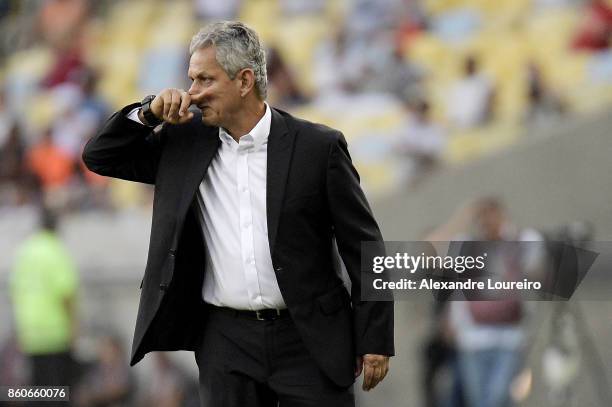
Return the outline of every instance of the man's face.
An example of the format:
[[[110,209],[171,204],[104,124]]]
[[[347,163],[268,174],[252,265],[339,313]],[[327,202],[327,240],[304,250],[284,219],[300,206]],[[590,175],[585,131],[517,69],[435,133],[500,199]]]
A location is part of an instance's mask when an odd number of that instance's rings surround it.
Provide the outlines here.
[[[194,51],[190,59],[188,75],[193,82],[188,92],[192,99],[192,103],[202,110],[202,120],[206,125],[224,127],[228,124],[240,109],[243,100],[240,95],[240,81],[238,77],[232,80],[218,63],[215,56],[216,50],[214,45]]]
[[[502,209],[497,207],[485,206],[479,209],[478,216],[477,215],[479,229],[486,239],[495,240],[500,239],[505,217]]]

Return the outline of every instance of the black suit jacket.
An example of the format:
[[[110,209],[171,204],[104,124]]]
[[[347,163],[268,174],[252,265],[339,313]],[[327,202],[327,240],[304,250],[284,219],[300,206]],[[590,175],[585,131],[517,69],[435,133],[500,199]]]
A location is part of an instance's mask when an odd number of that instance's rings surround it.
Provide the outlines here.
[[[343,134],[325,126],[298,119],[277,109],[272,109],[272,121],[267,153],[267,215],[269,242],[274,269],[283,298],[306,346],[327,376],[340,386],[347,386],[354,382],[354,356],[368,353],[393,355],[393,302],[361,302],[360,245],[362,241],[382,241],[381,234],[360,186],[358,174],[352,164]],[[196,190],[219,146],[218,128],[205,126],[198,115],[184,125],[164,125],[158,134],[126,117],[126,113],[139,104],[134,104],[113,115],[98,134],[86,144],[82,157],[88,168],[98,174],[155,185],[151,237],[132,349],[131,365],[137,364],[147,352],[158,350],[194,350],[202,334],[205,309],[201,294],[205,263],[204,252],[205,243],[197,217]],[[334,236],[351,280],[351,296],[347,291],[334,267],[332,244]]]

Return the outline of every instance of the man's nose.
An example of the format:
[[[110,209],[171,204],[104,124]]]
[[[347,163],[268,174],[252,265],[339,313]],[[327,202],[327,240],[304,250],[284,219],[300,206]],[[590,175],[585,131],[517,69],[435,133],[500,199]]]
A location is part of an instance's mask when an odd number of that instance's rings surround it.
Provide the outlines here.
[[[200,102],[204,99],[204,92],[201,91],[201,89],[195,88],[192,85],[188,91],[188,93],[191,98],[192,104],[196,104]]]

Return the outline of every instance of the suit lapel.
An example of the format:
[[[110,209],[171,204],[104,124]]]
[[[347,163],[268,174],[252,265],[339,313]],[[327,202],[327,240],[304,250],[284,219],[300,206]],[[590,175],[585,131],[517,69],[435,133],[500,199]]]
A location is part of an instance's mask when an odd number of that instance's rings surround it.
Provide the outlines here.
[[[283,199],[289,171],[295,134],[289,131],[284,118],[275,109],[271,109],[272,117],[270,133],[268,138],[267,155],[267,173],[266,198],[268,237],[270,248],[270,252],[273,253]]]
[[[195,139],[189,145],[188,149],[191,149],[191,159],[188,169],[185,173],[185,181],[183,185],[179,210],[179,214],[184,215],[188,207],[191,203],[197,188],[204,177],[205,173],[217,151],[220,144],[220,140],[218,136],[218,128],[214,128],[199,126]]]

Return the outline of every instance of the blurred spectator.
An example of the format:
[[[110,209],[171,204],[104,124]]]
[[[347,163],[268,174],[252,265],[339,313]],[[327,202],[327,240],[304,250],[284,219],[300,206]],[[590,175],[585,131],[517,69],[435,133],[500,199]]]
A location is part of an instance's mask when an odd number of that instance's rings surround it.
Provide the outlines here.
[[[0,206],[18,206],[32,199],[31,193],[39,186],[31,174],[26,168],[24,161],[26,150],[26,145],[23,139],[21,129],[15,123],[3,145],[0,145]]]
[[[511,404],[510,387],[515,377],[520,372],[526,338],[524,320],[527,314],[526,303],[516,296],[511,295],[500,299],[493,300],[449,301],[449,320],[456,344],[458,360],[458,369],[457,374],[461,381],[468,407],[505,407]],[[538,245],[527,246],[527,252],[515,250],[516,246],[511,243],[521,241],[542,241],[541,235],[533,229],[518,230],[510,221],[503,205],[497,198],[492,197],[483,199],[459,211],[444,225],[430,234],[427,240],[491,242],[498,241],[505,241],[509,243],[502,246],[488,246],[487,276],[504,279],[510,276],[513,281],[521,280],[520,275],[536,276],[544,256]]]
[[[71,49],[77,42],[87,21],[88,11],[88,0],[48,0],[41,3],[38,13],[38,28],[45,42],[57,50],[69,50],[67,55],[74,55]],[[61,63],[57,66],[70,66],[64,63]],[[62,57],[67,61],[71,59],[70,57]],[[68,72],[65,70],[58,70],[58,72]]]
[[[401,50],[407,50],[411,44],[411,41],[424,31],[427,26],[427,17],[423,3],[410,0],[404,0],[402,6],[398,12],[400,19],[397,25],[395,36],[396,36],[396,42]]]
[[[556,122],[565,111],[565,107],[559,95],[547,86],[545,82],[540,68],[536,64],[532,63],[527,66],[528,72],[528,81],[527,85],[528,89],[528,103],[525,118],[527,124],[535,126],[544,126]]]
[[[195,380],[190,378],[187,373],[174,363],[172,361],[166,353],[156,351],[154,360],[155,364],[155,368],[150,385],[143,393],[145,395],[139,404],[143,407],[155,405],[157,407],[176,407],[199,406],[198,384]]]
[[[3,146],[13,126],[15,121],[12,114],[9,110],[6,100],[5,91],[1,84],[0,86],[0,147]]]
[[[49,210],[45,208],[42,212],[41,228],[18,247],[13,270],[10,276],[10,293],[15,315],[16,332],[20,350],[27,356],[31,365],[30,385],[70,385],[71,380],[72,362],[71,351],[76,334],[76,301],[78,278],[74,263],[57,233],[57,217]]]
[[[424,72],[422,68],[407,60],[401,50],[392,31],[382,30],[365,37],[350,37],[345,27],[337,30],[330,40],[322,43],[316,51],[315,60],[315,80],[319,96],[336,92],[380,92],[392,94],[401,99],[410,98],[415,100],[423,96],[423,86]]]
[[[89,108],[84,105],[84,96],[80,86],[75,83],[57,85],[52,92],[53,100],[55,104],[56,112],[56,118],[51,127],[52,136],[54,144],[72,159],[77,160],[82,146],[87,137],[91,136],[96,131],[101,119],[98,112]]]
[[[26,146],[21,134],[20,128],[15,124],[13,124],[4,143],[0,144],[0,183],[10,182],[11,183],[17,183],[21,181],[24,175],[24,171],[25,169],[23,164]]]
[[[87,22],[88,12],[88,0],[50,0],[42,3],[38,15],[38,28],[43,39],[50,48],[54,54],[54,59],[50,69],[42,80],[42,87],[51,88],[68,82],[77,83],[81,72],[85,67],[84,57],[81,50],[84,28]]]
[[[74,394],[75,406],[80,407],[115,407],[131,405],[131,397],[134,393],[134,381],[129,370],[129,362],[126,356],[120,339],[114,336],[104,336],[99,339],[98,346],[98,358],[91,368],[86,372],[76,387]],[[155,401],[148,405],[161,405]]]
[[[401,153],[405,155],[407,162],[407,172],[410,180],[415,183],[434,169],[439,163],[443,152],[447,143],[447,136],[442,126],[436,123],[431,119],[429,102],[422,100],[415,103],[405,103],[409,112],[409,119],[407,124],[402,132],[398,141],[398,146]]]
[[[314,70],[315,84],[318,95],[323,95],[328,93],[349,92],[355,88],[356,74],[363,63],[363,55],[353,52],[349,48],[347,34],[343,26],[336,30],[331,38],[322,42],[317,48],[315,52],[314,63]]]
[[[457,371],[457,355],[449,332],[445,310],[448,305],[445,300],[435,301],[430,321],[430,328],[422,348],[423,375],[421,382],[425,407],[466,407],[460,380],[457,374],[452,375]],[[450,383],[444,383],[443,379],[447,377],[450,370]]]
[[[387,53],[383,55],[377,60],[376,65],[370,63],[362,82],[362,89],[372,91],[376,91],[389,93],[413,103],[424,97],[423,82],[425,74],[422,68],[411,62],[406,59],[398,47],[391,48],[387,47]],[[380,40],[388,43],[390,39]]]
[[[477,60],[474,56],[468,56],[464,62],[464,77],[456,82],[451,88],[447,106],[447,115],[452,125],[461,128],[470,128],[482,125],[491,119],[493,112],[494,90],[493,84],[489,78],[480,72]]]
[[[82,89],[82,99],[79,108],[81,115],[85,116],[89,125],[87,129],[90,133],[85,135],[85,139],[89,139],[90,135],[95,134],[98,129],[104,122],[109,115],[110,110],[111,110],[108,104],[97,91],[97,87],[99,78],[99,74],[93,69],[89,68],[82,71],[79,81]]]
[[[270,48],[266,54],[267,60],[266,64],[267,68],[268,86],[268,98],[271,104],[284,108],[288,108],[305,103],[307,99],[300,88],[300,85],[296,81],[289,67],[283,59],[279,51],[275,48]]]
[[[76,82],[80,73],[84,68],[84,62],[80,50],[76,48],[72,48],[67,50],[57,50],[55,57],[55,61],[50,70],[42,81],[42,86],[50,88],[69,82]]]
[[[61,149],[55,145],[50,129],[43,134],[42,139],[29,150],[26,158],[28,167],[39,180],[46,191],[55,190],[67,186],[73,176],[75,164],[71,157]]]
[[[585,9],[583,17],[578,30],[572,44],[575,49],[591,51],[599,51],[609,48],[610,44],[610,38],[612,34],[612,8],[606,0],[591,0],[589,5]]]

